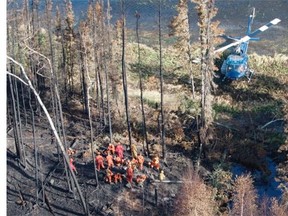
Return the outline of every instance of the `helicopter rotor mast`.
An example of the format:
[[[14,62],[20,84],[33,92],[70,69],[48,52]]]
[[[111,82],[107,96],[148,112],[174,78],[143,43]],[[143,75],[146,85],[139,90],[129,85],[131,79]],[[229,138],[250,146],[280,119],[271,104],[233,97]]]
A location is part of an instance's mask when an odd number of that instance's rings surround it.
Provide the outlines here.
[[[281,20],[277,18],[274,19],[268,23],[262,26],[253,32],[248,35],[245,36],[236,41],[218,49],[213,52],[216,53],[221,52],[231,47],[236,46],[242,43],[247,42],[252,39],[253,39],[253,37],[259,33],[260,33],[266,30],[270,27],[279,23]],[[253,18],[252,19],[253,21]]]
[[[255,8],[253,8],[252,11],[252,13],[249,17],[248,22],[248,26],[247,30],[246,35],[249,35],[251,32],[251,26],[255,17]]]

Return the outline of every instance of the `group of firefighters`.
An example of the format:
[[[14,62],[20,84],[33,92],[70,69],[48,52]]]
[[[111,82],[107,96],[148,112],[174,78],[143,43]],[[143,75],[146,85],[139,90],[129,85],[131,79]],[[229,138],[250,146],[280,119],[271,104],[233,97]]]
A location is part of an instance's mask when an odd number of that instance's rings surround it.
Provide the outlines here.
[[[131,188],[134,177],[134,171],[136,170],[143,171],[144,158],[141,153],[137,153],[137,148],[135,144],[131,144],[131,149],[132,159],[124,158],[124,146],[119,142],[114,143],[116,144],[110,143],[107,148],[104,152],[97,151],[95,159],[96,164],[96,168],[99,172],[102,168],[106,170],[105,182],[110,183],[108,184],[115,183],[121,183],[123,179],[124,175],[118,171],[124,169],[126,173],[125,177],[128,184]],[[163,170],[160,171],[160,161],[158,156],[154,156],[150,162],[148,162],[149,167],[154,168],[159,171],[159,179],[163,180],[165,177]],[[76,168],[74,164],[73,156],[76,152],[74,149],[70,148],[67,151],[69,156],[71,169],[77,174]],[[140,173],[136,175],[135,181],[138,185],[142,187],[147,177],[145,174],[140,174]]]

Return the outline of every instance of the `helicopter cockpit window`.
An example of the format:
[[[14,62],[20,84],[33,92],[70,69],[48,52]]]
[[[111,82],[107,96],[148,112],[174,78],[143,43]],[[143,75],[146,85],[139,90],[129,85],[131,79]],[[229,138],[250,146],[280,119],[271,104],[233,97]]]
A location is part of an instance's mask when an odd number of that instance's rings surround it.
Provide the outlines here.
[[[235,65],[235,69],[240,72],[244,72],[245,70],[245,66],[242,64],[238,65]]]
[[[235,70],[235,71],[244,72],[246,68],[246,66],[242,64],[239,64],[235,65],[229,65],[227,68],[228,71]]]

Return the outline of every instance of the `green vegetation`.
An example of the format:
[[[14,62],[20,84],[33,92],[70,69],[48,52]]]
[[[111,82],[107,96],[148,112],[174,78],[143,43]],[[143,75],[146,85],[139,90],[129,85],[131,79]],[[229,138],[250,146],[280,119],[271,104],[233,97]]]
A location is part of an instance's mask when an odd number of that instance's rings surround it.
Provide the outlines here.
[[[241,110],[230,105],[220,104],[214,104],[213,107],[213,109],[215,113],[215,118],[217,118],[218,114],[224,113],[227,114],[231,115],[231,117],[235,117],[241,113]]]

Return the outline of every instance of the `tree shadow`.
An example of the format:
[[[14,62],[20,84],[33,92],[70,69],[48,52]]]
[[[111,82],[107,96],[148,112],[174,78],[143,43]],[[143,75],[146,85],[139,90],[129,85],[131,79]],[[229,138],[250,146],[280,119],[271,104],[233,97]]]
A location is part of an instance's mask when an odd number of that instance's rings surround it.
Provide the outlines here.
[[[268,166],[264,159],[268,156],[281,157],[281,154],[276,152],[285,139],[283,132],[284,130],[284,124],[274,124],[273,127],[262,127],[276,118],[283,118],[285,114],[284,107],[284,101],[277,97],[275,97],[274,91],[283,92],[288,88],[286,86],[281,84],[277,78],[264,74],[256,74],[249,83],[246,79],[243,79],[226,84],[220,82],[218,90],[214,95],[217,96],[226,95],[230,96],[231,100],[229,104],[218,104],[219,108],[213,110],[216,112],[224,113],[218,117],[217,122],[222,125],[216,127],[221,131],[226,130],[225,134],[231,137],[225,141],[224,135],[221,142],[230,142],[230,144],[225,146],[227,151],[230,156],[227,160],[241,164],[247,167],[261,171],[265,175],[269,174]]]
[[[219,78],[216,82],[218,85],[218,91],[216,91],[215,95],[218,96],[223,94],[227,94],[229,95],[237,102],[254,101],[275,100],[271,94],[272,92],[276,90],[278,91],[285,90],[286,87],[279,82],[277,78],[271,76],[260,74],[261,75],[256,75],[252,78],[250,82],[248,82],[248,80],[244,78],[238,81],[233,81],[227,84],[228,83],[219,82]],[[242,85],[244,87],[240,88],[238,87]]]

